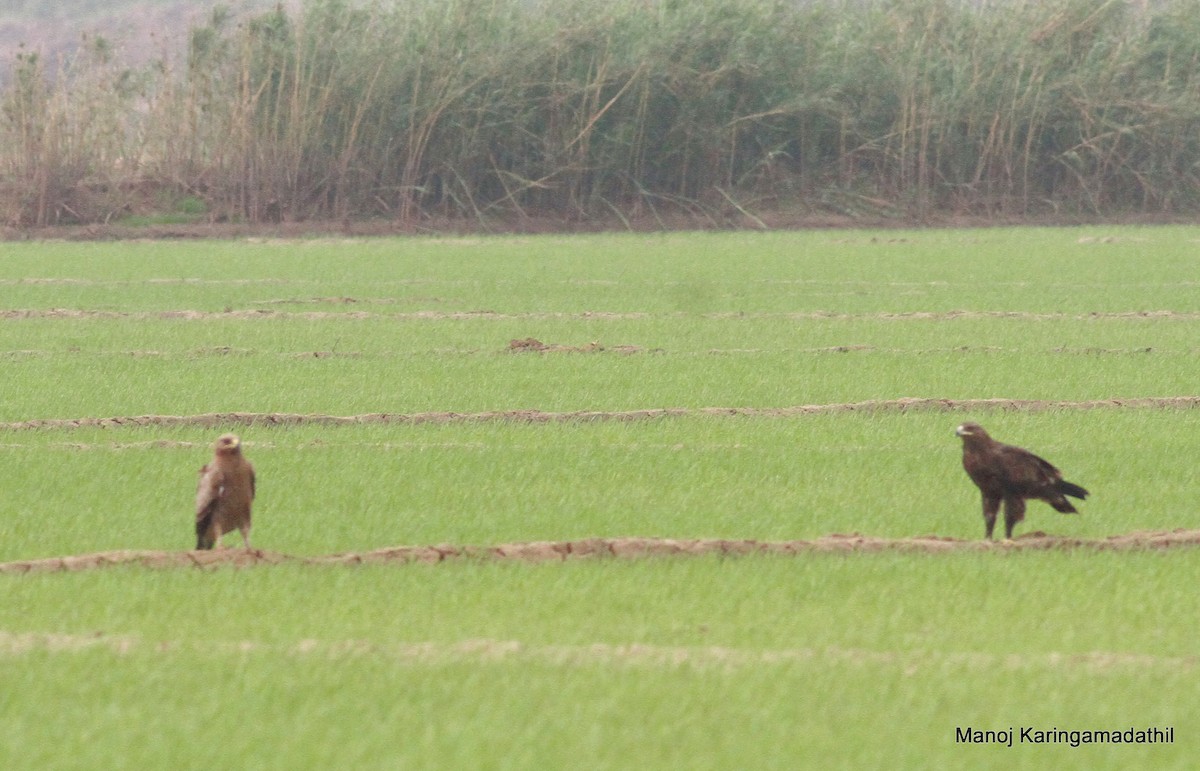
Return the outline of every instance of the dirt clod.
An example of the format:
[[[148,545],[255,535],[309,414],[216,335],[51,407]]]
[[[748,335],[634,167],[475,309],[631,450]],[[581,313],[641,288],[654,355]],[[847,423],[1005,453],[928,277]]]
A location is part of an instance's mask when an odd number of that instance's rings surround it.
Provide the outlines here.
[[[540,353],[594,353],[605,352],[627,354],[637,353],[643,350],[641,347],[633,345],[622,345],[606,346],[597,341],[593,341],[579,346],[555,344],[547,344],[533,337],[521,339],[511,339],[508,348],[508,352],[519,353],[529,352]],[[662,352],[659,348],[654,352]]]

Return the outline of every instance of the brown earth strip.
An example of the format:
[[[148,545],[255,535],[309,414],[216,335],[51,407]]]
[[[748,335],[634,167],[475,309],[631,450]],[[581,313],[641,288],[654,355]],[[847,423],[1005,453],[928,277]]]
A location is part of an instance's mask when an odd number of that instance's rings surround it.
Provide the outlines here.
[[[218,346],[175,351],[147,349],[111,350],[81,350],[21,349],[0,352],[0,359],[43,359],[72,355],[86,357],[105,356],[139,358],[175,358],[190,359],[233,356],[250,356],[295,359],[351,358],[408,358],[412,353],[404,351],[337,351],[333,350],[284,352]],[[705,356],[738,356],[792,354],[897,354],[901,355],[984,354],[1024,351],[1028,353],[1040,352],[1033,349],[1006,348],[997,346],[962,346],[927,348],[898,348],[853,344],[805,348],[716,348],[700,351],[673,352],[672,356],[692,357]],[[648,348],[627,344],[610,345],[595,341],[578,346],[542,343],[535,338],[513,339],[501,353],[601,353],[666,355],[667,351],[660,347]],[[1048,353],[1070,356],[1161,356],[1174,355],[1195,356],[1200,348],[1167,349],[1150,347],[1118,348],[1084,347],[1071,349],[1062,346],[1043,350]],[[462,348],[440,348],[429,352],[438,355],[492,355],[497,349]]]
[[[70,355],[93,357],[104,356],[139,358],[182,358],[189,359],[238,355],[296,359],[321,358],[407,358],[410,352],[316,351],[279,352],[226,346],[216,346],[174,351],[147,349],[107,350],[81,350],[24,349],[0,351],[0,358],[9,359],[48,358]],[[963,346],[924,348],[899,348],[853,344],[805,348],[715,348],[702,351],[685,351],[671,354],[678,356],[720,356],[796,354],[875,353],[909,355],[1003,353],[1023,350],[1033,354],[1037,350],[988,346]],[[543,343],[535,338],[512,339],[502,353],[602,353],[666,355],[667,351],[661,347],[649,348],[627,344],[605,344],[595,341],[580,345],[552,344]],[[1085,347],[1069,348],[1061,346],[1044,350],[1049,353],[1072,356],[1195,355],[1200,349],[1194,348],[1171,349],[1150,347],[1116,348]],[[442,348],[431,353],[454,355],[487,355],[496,353],[496,349],[462,348]]]
[[[392,305],[401,301],[396,298],[358,298],[347,296],[336,296],[332,297],[282,298],[254,301],[249,304],[258,306],[281,305],[339,305],[362,304],[377,304]]]
[[[235,566],[240,567],[280,564],[338,565],[436,563],[467,559],[531,562],[548,562],[595,558],[685,557],[706,555],[733,556],[753,554],[800,555],[816,553],[876,553],[881,552],[936,553],[1039,551],[1059,550],[1138,551],[1200,546],[1200,530],[1179,529],[1171,531],[1144,531],[1093,539],[1050,535],[1038,531],[1008,541],[964,540],[930,535],[907,538],[882,538],[851,534],[834,534],[809,540],[767,541],[732,539],[594,538],[571,541],[538,541],[485,546],[430,545],[389,547],[370,551],[306,557],[259,550],[232,548],[213,551],[118,551],[0,563],[0,573],[15,574],[53,572],[74,572],[112,566],[130,565],[153,568],[167,568]]]
[[[84,442],[30,443],[0,442],[0,449],[26,449],[51,450],[116,452],[134,450],[157,449],[211,449],[213,441],[206,439],[202,441],[152,440],[136,442],[112,442],[90,443]],[[289,449],[306,449],[335,447],[350,447],[395,450],[460,449],[477,450],[487,449],[489,445],[482,442],[433,442],[411,441],[381,442],[330,442],[318,439],[291,444],[263,441],[245,441],[243,445],[257,449],[285,447]],[[695,445],[699,449],[728,451],[743,449],[744,445],[736,443]],[[670,450],[682,449],[680,444],[651,444],[641,443],[636,446]],[[522,445],[505,443],[505,449],[528,449]],[[630,445],[612,445],[626,450]],[[597,447],[592,443],[588,443],[586,447]]]
[[[191,426],[207,428],[222,426],[263,426],[398,424],[402,425],[493,422],[556,423],[651,420],[672,417],[713,416],[788,417],[849,412],[971,412],[994,411],[1034,412],[1057,410],[1130,409],[1191,409],[1200,407],[1200,396],[1173,396],[1074,401],[1011,399],[945,399],[911,398],[771,408],[737,407],[663,408],[622,411],[589,411],[547,412],[536,410],[516,410],[469,413],[443,412],[399,413],[372,413],[348,416],[287,413],[251,413],[245,412],[213,413],[185,416],[153,415],[98,418],[42,419],[0,423],[0,432],[38,429],[107,428],[146,426]]]
[[[1191,671],[1200,660],[1198,656],[1174,656],[1108,651],[1069,653],[1050,652],[996,653],[984,651],[897,651],[829,646],[821,648],[804,647],[762,650],[721,646],[674,646],[639,643],[532,644],[516,640],[483,638],[446,642],[380,642],[362,639],[303,639],[293,642],[272,643],[255,640],[146,640],[135,635],[115,635],[99,631],[89,634],[54,632],[0,632],[0,656],[15,656],[36,652],[72,652],[98,648],[119,655],[147,652],[263,653],[273,655],[338,658],[353,656],[369,656],[423,663],[470,661],[534,660],[562,666],[615,665],[718,667],[722,668],[815,662],[825,665],[902,666],[906,673],[947,666],[969,669],[1081,668],[1101,672],[1122,668],[1142,670],[1153,667],[1175,672]]]

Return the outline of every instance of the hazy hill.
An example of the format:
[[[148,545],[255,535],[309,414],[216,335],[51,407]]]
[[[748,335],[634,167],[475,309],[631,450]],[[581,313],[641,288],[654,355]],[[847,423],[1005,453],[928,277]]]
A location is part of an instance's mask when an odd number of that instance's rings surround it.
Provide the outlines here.
[[[175,56],[182,52],[187,30],[209,16],[217,4],[242,12],[273,5],[272,0],[228,0],[222,3],[208,0],[5,0],[0,11],[0,73],[6,73],[16,52],[30,49],[50,61],[70,55],[86,36],[100,35],[112,43],[119,57],[133,63],[141,63],[167,55]]]

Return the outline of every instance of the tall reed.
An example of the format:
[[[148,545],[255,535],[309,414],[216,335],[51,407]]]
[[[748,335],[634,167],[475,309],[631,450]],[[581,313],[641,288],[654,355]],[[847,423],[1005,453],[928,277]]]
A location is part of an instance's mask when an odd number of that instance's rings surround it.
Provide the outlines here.
[[[211,217],[244,220],[383,217],[414,225],[427,217],[596,219],[628,222],[681,211],[715,224],[762,222],[758,215],[789,210],[929,216],[939,212],[1015,216],[1048,213],[1194,212],[1200,203],[1200,14],[1195,0],[1132,4],[1124,0],[617,0],[412,0],[404,3],[309,0],[299,12],[277,9],[240,20],[219,9],[189,36],[187,52],[141,72],[130,72],[98,43],[53,68],[30,53],[17,60],[3,92],[0,122],[0,214],[12,224],[107,220],[129,209],[188,196],[205,199]]]

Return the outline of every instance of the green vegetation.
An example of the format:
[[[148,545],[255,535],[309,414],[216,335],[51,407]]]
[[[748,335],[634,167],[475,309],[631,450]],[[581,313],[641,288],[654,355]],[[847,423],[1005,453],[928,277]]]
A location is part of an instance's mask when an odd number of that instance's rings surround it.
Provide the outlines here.
[[[0,324],[0,345],[17,388],[0,404],[0,420],[225,411],[356,413],[536,409],[559,411],[721,406],[770,407],[908,397],[1082,399],[1190,394],[1197,368],[1194,228],[1128,229],[1110,244],[1107,230],[743,234],[233,243],[21,244],[12,244],[0,264],[0,276],[10,307],[48,312]],[[513,354],[508,342],[529,337],[561,345],[638,346],[634,353]],[[70,398],[32,383],[73,382]],[[99,313],[94,317],[55,317],[56,307]],[[209,313],[193,319],[176,311]]]
[[[298,12],[280,7],[239,20],[221,6],[187,37],[186,50],[142,70],[121,62],[104,38],[93,39],[60,71],[32,53],[19,56],[0,100],[0,212],[13,224],[106,221],[145,206],[146,189],[202,196],[212,217],[263,222],[314,217],[386,217],[414,227],[432,216],[488,221],[537,215],[644,224],[676,222],[681,211],[697,223],[751,226],[778,211],[924,218],[945,213],[996,215],[1195,211],[1200,195],[1197,84],[1200,32],[1192,0],[1136,4],[1109,0],[995,3],[834,0],[783,3],[770,0],[620,0],[599,5],[589,0],[430,0],[402,3],[308,0]]]
[[[1180,547],[1159,553],[1094,551],[835,554],[345,566],[284,565],[202,571],[119,567],[76,573],[0,574],[0,767],[582,767],[711,768],[1004,766],[1186,767],[1199,726],[1192,704],[1200,555]],[[221,426],[16,427],[40,419],[245,411],[331,414],[791,406],[907,397],[1081,400],[1195,395],[1200,305],[1195,288],[1195,227],[439,239],[11,244],[0,258],[0,355],[7,373],[0,408],[0,561],[123,549],[187,548],[196,472]],[[626,422],[237,426],[260,473],[255,546],[312,556],[406,544],[473,544],[627,536],[799,539],[835,533],[980,538],[977,494],[961,471],[954,425],[968,417],[1046,456],[1094,494],[1069,518],[1035,502],[1021,530],[1085,537],[1198,527],[1191,459],[1200,451],[1200,410],[1113,407],[1032,412],[847,411],[782,416],[694,414]],[[1175,727],[1174,745],[972,747],[955,743],[955,729],[1025,727],[1072,730]],[[511,353],[510,339],[583,347],[597,340],[605,350]]]
[[[1200,565],[1191,554],[1056,554],[659,560],[535,565],[499,564],[161,573],[122,571],[10,579],[0,625],[53,635],[0,639],[11,662],[0,677],[7,698],[1,759],[11,768],[101,764],[317,768],[344,762],[368,768],[456,766],[625,768],[631,756],[646,768],[763,768],[884,765],[907,768],[999,757],[1015,768],[1125,765],[1186,767],[1197,722],[1187,690],[1193,685],[1195,585]],[[1067,728],[1174,726],[1176,744],[1150,746],[973,747],[953,744],[956,726],[999,727]]]
[[[802,418],[669,418],[642,423],[433,425],[338,428],[240,428],[261,477],[262,498],[255,510],[256,543],[273,550],[315,555],[407,544],[477,544],[622,536],[751,538],[785,540],[851,532],[893,537],[933,534],[973,539],[982,534],[978,495],[959,471],[954,426],[962,417],[930,413],[909,415],[827,415]],[[0,452],[7,473],[20,480],[0,507],[0,559],[43,557],[112,549],[190,548],[189,512],[194,493],[194,471],[208,459],[211,430],[127,428],[24,432],[8,435]],[[1195,525],[1194,489],[1178,467],[1161,460],[1195,453],[1197,418],[1189,412],[1103,410],[1083,417],[1077,412],[982,417],[1001,438],[1020,439],[1046,455],[1094,493],[1079,517],[1065,517],[1033,504],[1027,528],[1085,537]],[[1123,437],[1129,451],[1097,453],[1089,448],[1111,446],[1113,436]],[[119,497],[104,494],[113,479],[123,480]],[[50,515],[55,527],[38,527]]]

